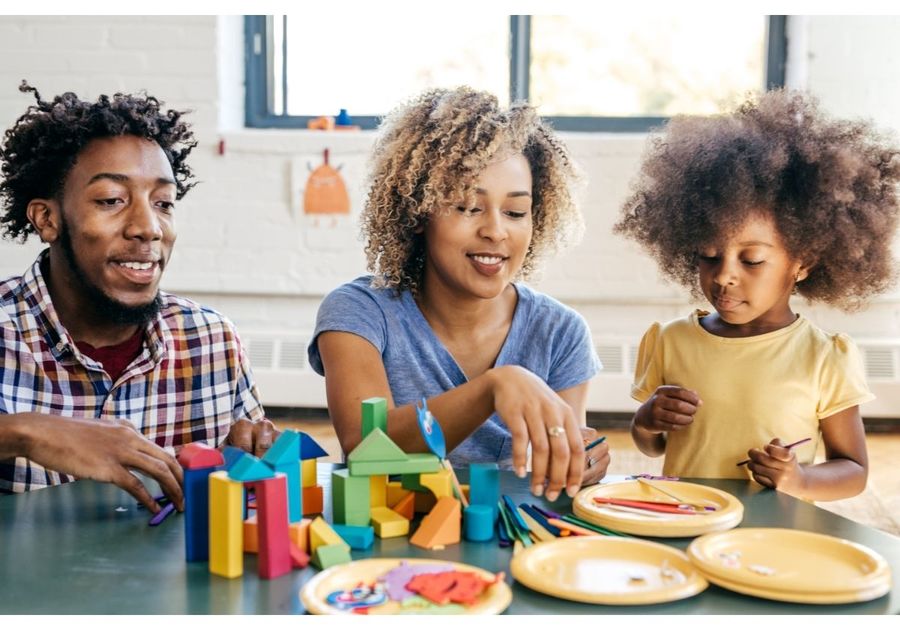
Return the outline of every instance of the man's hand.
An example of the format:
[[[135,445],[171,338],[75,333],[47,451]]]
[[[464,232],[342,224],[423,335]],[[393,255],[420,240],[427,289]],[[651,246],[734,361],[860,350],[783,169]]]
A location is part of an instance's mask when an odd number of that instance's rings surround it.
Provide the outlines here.
[[[270,420],[264,419],[254,423],[241,418],[232,425],[224,444],[239,448],[258,457],[262,457],[281,434]]]
[[[182,489],[183,477],[182,469],[174,457],[139,433],[128,420],[82,419],[68,418],[43,414],[29,414],[21,424],[24,441],[24,456],[46,468],[80,478],[112,483],[125,490],[155,514],[161,509],[151,494],[132,470],[140,471],[158,482],[164,493],[181,512],[185,508]]]

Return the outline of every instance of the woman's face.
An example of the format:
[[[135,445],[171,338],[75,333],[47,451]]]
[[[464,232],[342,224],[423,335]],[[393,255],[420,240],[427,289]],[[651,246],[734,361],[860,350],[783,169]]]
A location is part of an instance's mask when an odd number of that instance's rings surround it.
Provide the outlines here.
[[[500,295],[521,269],[532,238],[532,178],[529,164],[523,155],[517,154],[493,163],[484,170],[476,181],[476,197],[474,207],[460,205],[445,212],[435,212],[425,227],[426,258],[424,274],[424,290],[428,291],[438,286],[464,297],[492,298]]]

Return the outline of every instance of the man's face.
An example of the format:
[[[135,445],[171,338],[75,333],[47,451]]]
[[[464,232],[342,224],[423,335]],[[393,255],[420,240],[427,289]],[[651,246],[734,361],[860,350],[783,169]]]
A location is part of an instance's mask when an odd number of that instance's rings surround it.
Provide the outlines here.
[[[58,240],[74,283],[72,298],[77,301],[86,300],[92,309],[99,311],[115,323],[140,323],[152,317],[158,308],[158,289],[162,273],[169,259],[176,236],[173,212],[177,190],[172,169],[163,151],[155,142],[133,136],[121,136],[92,140],[78,156],[64,183],[60,206],[60,224]]]

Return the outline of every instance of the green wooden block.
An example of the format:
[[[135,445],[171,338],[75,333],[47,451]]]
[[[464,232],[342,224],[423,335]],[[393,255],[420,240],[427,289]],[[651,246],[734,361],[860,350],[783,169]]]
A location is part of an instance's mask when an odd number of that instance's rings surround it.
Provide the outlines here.
[[[378,461],[349,461],[348,464],[351,476],[364,475],[425,473],[436,472],[441,469],[440,461],[435,455],[428,453],[407,454],[404,460]]]
[[[332,471],[332,508],[333,522],[348,525],[368,526],[370,519],[370,502],[369,498],[370,486],[369,478],[361,476],[351,476],[348,468]]]
[[[389,438],[385,432],[378,428],[374,428],[348,456],[347,462],[364,462],[403,461],[407,459],[407,454]]]
[[[313,555],[312,562],[315,566],[323,570],[337,564],[348,563],[352,561],[349,548],[346,544],[334,544],[330,545],[322,545],[318,547]]]
[[[365,438],[374,428],[378,428],[387,433],[387,407],[386,398],[376,397],[367,399],[362,401],[362,438]]]
[[[405,474],[401,475],[401,487],[407,490],[422,492],[432,492],[420,483],[419,473],[413,473],[411,474]]]

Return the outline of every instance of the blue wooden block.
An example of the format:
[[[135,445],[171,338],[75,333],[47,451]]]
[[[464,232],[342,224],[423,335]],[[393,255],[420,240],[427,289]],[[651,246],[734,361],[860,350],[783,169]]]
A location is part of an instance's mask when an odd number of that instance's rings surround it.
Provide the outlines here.
[[[494,522],[494,510],[490,506],[478,504],[471,504],[464,510],[464,537],[470,541],[488,541],[493,538]]]
[[[500,499],[499,472],[497,463],[470,463],[469,468],[469,500],[471,504],[490,506],[494,511],[494,519],[498,518],[497,509],[497,504]]]
[[[306,460],[316,458],[329,455],[315,440],[306,433],[300,432],[300,460]]]
[[[224,469],[224,466],[210,467],[184,470],[183,487],[185,503],[184,521],[185,525],[185,557],[188,562],[209,560],[209,487],[208,478],[210,473]]]
[[[228,477],[237,481],[248,482],[257,481],[274,477],[274,471],[267,465],[258,458],[248,453],[243,453],[241,458],[228,469]]]
[[[225,461],[224,468],[225,470],[229,470],[242,458],[245,453],[242,449],[231,446],[227,446],[223,448],[222,453]]]
[[[373,545],[374,539],[374,528],[371,526],[356,526],[348,525],[334,524],[330,527],[354,550],[364,550],[369,548]]]

